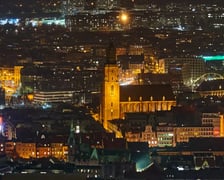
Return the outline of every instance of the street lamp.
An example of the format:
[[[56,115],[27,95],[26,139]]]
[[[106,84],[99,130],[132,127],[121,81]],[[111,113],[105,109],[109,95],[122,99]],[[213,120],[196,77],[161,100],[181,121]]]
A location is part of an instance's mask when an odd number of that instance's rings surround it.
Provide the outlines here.
[[[128,13],[126,11],[122,11],[119,16],[119,19],[121,27],[123,30],[131,28],[129,26],[130,21],[130,17]]]
[[[127,24],[129,20],[129,16],[127,12],[121,12],[120,16],[120,20],[122,22],[120,23]]]

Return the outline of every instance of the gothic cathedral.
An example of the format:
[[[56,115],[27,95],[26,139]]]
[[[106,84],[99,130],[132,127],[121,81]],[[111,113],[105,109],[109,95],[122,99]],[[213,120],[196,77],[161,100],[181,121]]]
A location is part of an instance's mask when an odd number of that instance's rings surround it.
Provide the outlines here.
[[[117,119],[125,119],[125,113],[136,113],[147,112],[164,111],[171,110],[172,106],[176,106],[176,100],[174,95],[172,89],[171,85],[167,84],[154,84],[134,85],[120,86],[119,81],[119,68],[116,62],[116,49],[111,42],[107,51],[107,59],[104,68],[104,78],[102,90],[101,102],[100,117],[101,122],[106,130],[111,130],[109,121]]]

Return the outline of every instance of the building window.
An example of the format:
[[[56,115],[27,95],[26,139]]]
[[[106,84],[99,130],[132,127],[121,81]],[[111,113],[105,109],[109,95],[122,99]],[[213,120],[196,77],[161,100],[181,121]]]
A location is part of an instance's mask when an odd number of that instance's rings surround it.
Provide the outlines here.
[[[112,85],[111,88],[111,94],[113,97],[114,93],[114,85]]]
[[[113,119],[113,109],[111,109],[111,119]]]

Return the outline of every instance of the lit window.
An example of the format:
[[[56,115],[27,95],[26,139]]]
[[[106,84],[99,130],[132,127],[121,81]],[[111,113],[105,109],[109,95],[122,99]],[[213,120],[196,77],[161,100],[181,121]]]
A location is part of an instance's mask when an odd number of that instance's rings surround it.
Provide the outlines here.
[[[111,89],[111,94],[113,97],[114,93],[114,86],[112,84]]]

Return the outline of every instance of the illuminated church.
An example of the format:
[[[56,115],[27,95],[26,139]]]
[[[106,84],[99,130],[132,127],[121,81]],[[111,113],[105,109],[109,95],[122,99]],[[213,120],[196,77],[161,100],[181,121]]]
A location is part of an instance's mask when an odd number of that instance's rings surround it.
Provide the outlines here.
[[[119,81],[119,68],[116,62],[116,49],[111,42],[107,51],[107,60],[104,67],[104,78],[102,90],[101,105],[100,119],[104,127],[104,128],[108,130],[108,121],[115,119],[124,119],[125,113],[130,112],[152,112],[157,111],[170,110],[172,106],[176,106],[176,101],[172,89],[170,85],[159,84],[153,85],[134,85],[120,86]]]

